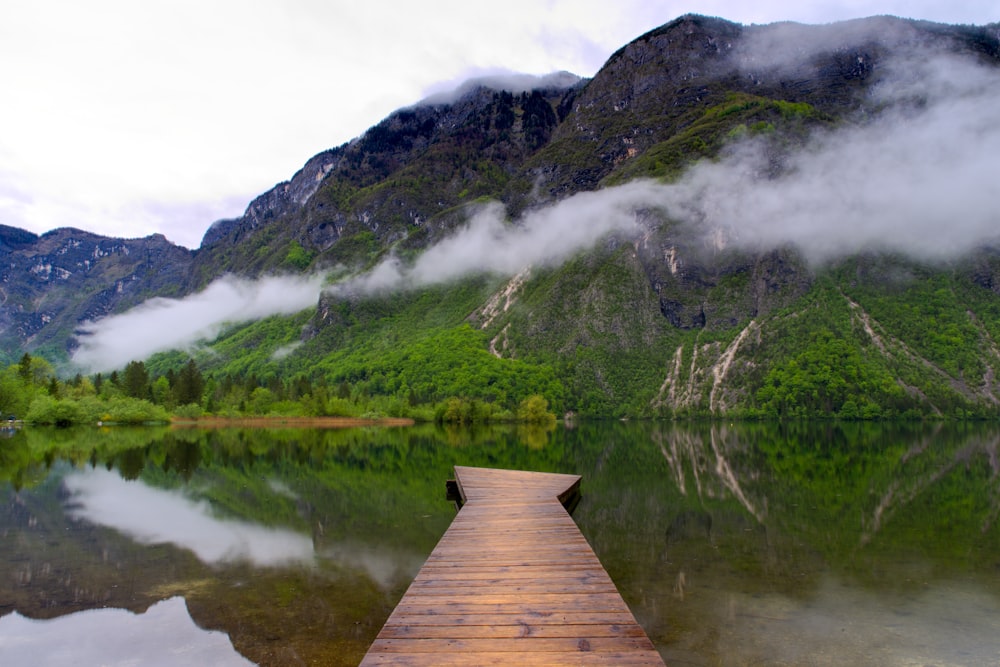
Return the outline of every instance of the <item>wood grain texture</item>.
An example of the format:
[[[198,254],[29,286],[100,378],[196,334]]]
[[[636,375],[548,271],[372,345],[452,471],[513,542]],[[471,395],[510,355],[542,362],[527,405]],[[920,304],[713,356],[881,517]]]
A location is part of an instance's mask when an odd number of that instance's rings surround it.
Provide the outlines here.
[[[385,624],[362,662],[361,666],[580,665],[649,665],[662,667],[664,663],[563,505],[579,488],[580,478],[574,475],[474,468],[456,466],[456,480],[464,505]]]

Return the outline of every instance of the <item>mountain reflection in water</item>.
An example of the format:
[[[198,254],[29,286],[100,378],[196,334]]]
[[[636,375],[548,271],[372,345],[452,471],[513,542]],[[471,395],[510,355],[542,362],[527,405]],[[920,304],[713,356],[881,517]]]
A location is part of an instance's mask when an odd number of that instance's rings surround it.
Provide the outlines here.
[[[454,515],[443,485],[458,464],[581,474],[583,493],[574,518],[668,665],[994,665],[1000,663],[1000,431],[991,425],[628,423],[581,423],[547,432],[526,433],[515,428],[444,429],[427,425],[401,429],[168,431],[163,429],[56,431],[27,429],[2,442],[0,458],[0,627],[93,609],[131,610],[102,621],[110,634],[119,620],[182,599],[198,627],[228,634],[237,653],[261,665],[356,665]],[[75,636],[45,623],[41,634]]]
[[[152,605],[145,613],[137,615],[122,609],[103,609],[83,611],[49,620],[32,620],[14,613],[0,619],[0,652],[5,666],[30,665],[34,667],[64,667],[68,665],[101,665],[107,667],[124,667],[138,665],[145,667],[177,667],[193,665],[211,665],[215,667],[240,667],[254,664],[235,651],[224,633],[205,631],[195,625],[189,614],[182,598],[174,597]]]

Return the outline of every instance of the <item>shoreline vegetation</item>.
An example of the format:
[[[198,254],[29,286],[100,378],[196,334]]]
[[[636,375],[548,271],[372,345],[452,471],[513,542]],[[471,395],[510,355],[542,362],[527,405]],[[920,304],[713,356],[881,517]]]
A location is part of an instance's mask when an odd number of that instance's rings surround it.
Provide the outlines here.
[[[175,428],[272,427],[339,428],[355,426],[408,426],[419,422],[449,424],[514,423],[552,426],[558,418],[543,394],[528,392],[503,402],[456,396],[419,398],[411,392],[390,396],[375,394],[344,383],[334,387],[300,377],[285,383],[274,378],[263,387],[259,380],[238,382],[231,378],[204,378],[192,359],[177,372],[153,378],[142,362],[131,362],[121,374],[114,372],[106,379],[100,374],[90,378],[78,375],[71,380],[61,380],[47,360],[26,353],[19,362],[0,372],[0,417],[9,425],[33,424],[58,426],[169,425]]]
[[[956,407],[931,413],[902,405],[857,409],[863,398],[845,391],[851,398],[835,410],[766,410],[758,406],[726,413],[662,408],[652,411],[636,410],[584,413],[566,409],[565,392],[561,385],[511,384],[518,389],[483,396],[474,386],[450,387],[462,393],[426,393],[403,387],[375,386],[366,381],[334,383],[297,376],[290,379],[223,376],[204,377],[193,359],[164,375],[151,374],[143,362],[130,362],[123,372],[61,380],[48,360],[25,353],[20,362],[0,371],[0,417],[9,429],[23,425],[84,426],[166,425],[174,428],[281,427],[332,428],[379,426],[396,427],[424,423],[459,425],[510,423],[553,427],[562,413],[565,419],[635,419],[759,421],[817,419],[827,421],[989,421],[998,418],[993,410]],[[772,399],[779,391],[792,391],[798,380],[784,376],[758,393],[758,397]]]

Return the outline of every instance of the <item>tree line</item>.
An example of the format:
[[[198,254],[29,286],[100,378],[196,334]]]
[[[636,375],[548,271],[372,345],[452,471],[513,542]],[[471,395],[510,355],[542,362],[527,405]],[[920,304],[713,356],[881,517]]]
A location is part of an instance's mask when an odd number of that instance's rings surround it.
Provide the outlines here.
[[[131,361],[121,371],[87,376],[79,374],[68,380],[60,379],[51,364],[43,358],[25,353],[19,362],[0,372],[0,414],[6,419],[53,425],[165,422],[175,418],[267,416],[380,418],[385,417],[408,417],[416,420],[455,423],[475,423],[493,421],[517,421],[548,424],[556,420],[545,398],[539,395],[528,396],[514,411],[493,403],[466,397],[451,397],[430,403],[411,390],[389,395],[371,393],[367,383],[351,384],[343,380],[334,384],[300,374],[285,379],[275,374],[264,377],[227,373],[205,376],[193,358],[160,374],[151,373],[144,361]]]

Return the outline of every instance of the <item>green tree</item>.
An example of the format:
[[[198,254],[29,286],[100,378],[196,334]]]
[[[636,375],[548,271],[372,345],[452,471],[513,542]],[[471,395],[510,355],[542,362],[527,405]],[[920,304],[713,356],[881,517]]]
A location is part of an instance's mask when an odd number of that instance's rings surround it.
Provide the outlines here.
[[[308,268],[313,258],[313,254],[308,251],[297,241],[293,240],[289,246],[289,249],[283,263],[287,267],[302,271]]]
[[[25,352],[23,356],[22,356],[18,365],[18,374],[22,381],[29,382],[32,380],[32,374],[31,370],[32,366],[32,357],[29,353]]]
[[[54,368],[46,359],[25,353],[22,357],[18,364],[18,375],[23,382],[33,384],[40,387],[46,386],[55,374]]]
[[[125,368],[122,383],[122,388],[126,395],[133,398],[146,399],[150,398],[150,377],[145,365],[142,361],[131,361]]]
[[[22,381],[18,366],[14,365],[0,374],[0,415],[6,418],[10,416],[23,417],[34,395],[32,386]]]
[[[525,398],[519,405],[517,414],[518,420],[526,423],[547,424],[555,423],[556,419],[555,414],[549,411],[548,402],[543,396],[536,394]]]
[[[171,394],[169,382],[166,376],[160,376],[151,384],[151,392],[153,402],[159,405],[168,405],[171,401]]]
[[[48,424],[59,426],[67,426],[85,421],[86,416],[76,401],[68,400],[60,400],[47,395],[41,394],[34,399],[29,407],[25,420],[33,423]]]
[[[177,375],[173,388],[174,397],[178,405],[183,405],[201,402],[204,386],[204,379],[193,359],[190,359]]]
[[[275,400],[273,392],[269,389],[265,387],[257,387],[251,392],[247,407],[253,414],[264,415],[268,413]]]

